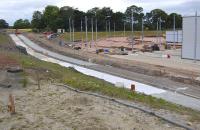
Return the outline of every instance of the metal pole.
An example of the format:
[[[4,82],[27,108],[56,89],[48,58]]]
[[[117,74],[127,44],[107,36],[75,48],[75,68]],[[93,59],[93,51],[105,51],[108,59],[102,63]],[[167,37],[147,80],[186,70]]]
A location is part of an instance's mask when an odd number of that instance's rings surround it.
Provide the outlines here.
[[[73,47],[75,47],[74,38],[74,20],[72,20],[72,30],[73,34],[72,32],[73,42],[72,40]],[[74,55],[75,53],[75,48],[74,50]]]
[[[114,38],[115,36],[115,21],[114,23]]]
[[[131,15],[132,19],[132,50],[133,52],[134,39],[133,24],[133,9],[132,12],[132,17]]]
[[[109,38],[111,36],[110,27],[110,18],[109,21]]]
[[[97,32],[98,34],[97,30],[98,32],[97,21],[97,17],[96,20],[96,48],[97,46],[97,41],[98,35]]]
[[[196,10],[195,17],[195,38],[194,51],[194,62],[196,63],[197,58],[196,60],[197,47],[197,12]]]
[[[160,24],[159,27],[160,25],[159,30],[160,30],[159,33],[159,40],[160,46],[162,44],[161,40],[162,34],[162,30],[161,32],[162,28],[162,27],[161,23],[162,25],[161,16],[160,18],[159,22],[160,20]]]
[[[83,28],[82,23],[83,25],[82,20],[81,18],[81,39],[83,43]]]
[[[86,37],[86,46],[88,49],[88,43],[87,45],[88,40],[88,36],[87,27],[87,16],[85,16],[85,25]]]
[[[106,22],[106,35],[108,38],[107,29],[107,19]]]
[[[74,45],[74,40],[75,42],[74,37],[74,20],[72,20],[72,24],[73,36],[73,43]]]
[[[144,42],[144,21],[142,17],[142,45]]]
[[[92,42],[91,43],[93,44],[94,39],[93,26],[93,17],[91,20],[92,32]],[[90,46],[91,48],[91,45]]]
[[[81,20],[81,34],[82,32],[82,18]]]
[[[70,43],[71,41],[71,16],[69,19],[69,25],[70,37]]]
[[[126,23],[124,21],[124,38],[126,35]]]
[[[156,40],[158,45],[158,29],[159,31],[158,27],[159,22],[158,24],[158,22],[159,18],[157,21],[157,37]]]
[[[177,36],[177,43],[179,43],[179,32],[180,31],[176,30]]]
[[[175,13],[174,15],[174,24],[173,28],[174,32],[174,50],[175,48],[175,41],[176,29],[175,31],[176,27],[175,18]],[[177,33],[177,35],[178,35],[178,34]]]

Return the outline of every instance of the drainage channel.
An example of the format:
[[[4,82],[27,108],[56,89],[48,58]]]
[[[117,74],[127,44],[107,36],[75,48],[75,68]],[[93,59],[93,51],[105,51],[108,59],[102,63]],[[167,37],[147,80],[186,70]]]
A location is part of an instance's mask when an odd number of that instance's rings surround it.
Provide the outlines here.
[[[80,65],[69,63],[67,61],[65,62],[62,60],[57,60],[61,57],[56,57],[61,55],[53,52],[52,54],[49,50],[48,52],[44,51],[47,49],[44,49],[34,43],[27,38],[21,35],[18,38],[16,35],[10,34],[11,38],[15,41],[16,45],[22,45],[26,48],[28,53],[33,56],[41,60],[58,64],[65,67],[72,67],[76,69],[78,71],[84,74],[98,78],[109,82],[113,84],[115,84],[118,82],[123,83],[125,87],[129,89],[131,88],[131,84],[134,84],[136,87],[136,91],[140,93],[143,93],[147,95],[151,95],[158,98],[161,98],[170,102],[171,102],[187,107],[200,111],[200,100],[183,95],[176,93],[171,92],[148,85],[140,83],[130,80],[116,76],[109,74],[93,70],[86,68]],[[89,64],[84,62],[84,65],[91,65]],[[64,56],[66,60],[70,60],[66,57]],[[78,61],[79,64],[83,62],[82,61]],[[32,47],[32,46],[38,46],[33,48]]]

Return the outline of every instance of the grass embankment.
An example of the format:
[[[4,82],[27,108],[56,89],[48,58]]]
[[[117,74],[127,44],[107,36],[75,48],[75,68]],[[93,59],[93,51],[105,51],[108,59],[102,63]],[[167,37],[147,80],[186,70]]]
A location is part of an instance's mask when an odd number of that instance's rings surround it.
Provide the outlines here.
[[[7,35],[2,33],[0,33],[0,45],[4,44],[8,44],[9,43],[9,39]]]
[[[31,27],[30,29],[18,29],[18,32],[23,33],[32,32],[32,31]],[[7,29],[5,30],[9,33],[15,33],[16,29]]]
[[[128,37],[132,36],[132,32],[130,31],[126,31],[125,36],[123,31],[117,31],[114,33],[115,32],[108,33],[110,32],[105,33],[107,32],[98,32],[98,39],[100,39],[108,37],[115,37],[113,36],[118,37]],[[74,37],[75,41],[79,41],[79,40],[83,39],[84,42],[86,38],[86,36],[85,32],[75,32]],[[144,31],[144,36],[157,36],[157,32],[155,31]],[[63,35],[61,35],[61,38],[66,39],[64,40],[70,41],[70,36],[69,32],[67,32]],[[134,34],[135,37],[140,37],[141,35],[141,31],[135,31]],[[90,32],[88,32],[88,39],[89,41],[92,40],[92,33]],[[94,31],[94,41],[96,37],[96,34]],[[163,36],[165,32],[163,30],[162,34]]]
[[[48,79],[52,79],[57,82],[63,83],[75,88],[85,91],[89,91],[98,93],[112,97],[117,98],[138,102],[156,109],[164,109],[179,113],[180,114],[184,114],[189,116],[191,121],[200,121],[200,112],[195,111],[191,109],[176,105],[168,102],[161,99],[155,98],[151,96],[143,95],[145,94],[134,93],[129,90],[122,88],[118,88],[111,84],[103,80],[98,79],[93,77],[82,74],[71,68],[67,68],[60,66],[56,64],[41,61],[32,57],[23,55],[18,55],[12,54],[9,56],[13,57],[18,60],[21,65],[26,71],[26,75],[36,77],[39,73],[39,77],[46,80]]]

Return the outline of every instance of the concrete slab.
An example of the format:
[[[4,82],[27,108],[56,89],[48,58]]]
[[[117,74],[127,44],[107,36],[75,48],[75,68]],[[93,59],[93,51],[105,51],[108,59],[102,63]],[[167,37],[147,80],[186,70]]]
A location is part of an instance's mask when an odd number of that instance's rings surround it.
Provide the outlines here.
[[[159,98],[165,99],[166,100],[170,102],[174,102],[173,103],[181,105],[186,107],[195,109],[196,110],[200,111],[200,100],[193,98],[183,95],[177,93],[169,92],[164,92],[166,93],[158,94],[153,94],[152,96]]]

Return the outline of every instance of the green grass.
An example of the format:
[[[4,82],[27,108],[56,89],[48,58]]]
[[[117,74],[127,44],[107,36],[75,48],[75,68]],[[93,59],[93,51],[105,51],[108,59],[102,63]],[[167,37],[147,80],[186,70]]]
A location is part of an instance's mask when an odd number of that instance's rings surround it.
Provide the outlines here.
[[[3,44],[7,44],[9,41],[9,39],[7,35],[0,33],[0,45]]]
[[[42,77],[42,79],[54,79],[54,81],[66,84],[77,89],[84,91],[89,91],[94,92],[116,98],[128,100],[135,102],[141,103],[147,106],[158,109],[164,109],[172,111],[180,114],[189,116],[190,121],[200,121],[200,112],[171,103],[164,100],[160,99],[150,96],[138,93],[134,93],[127,89],[114,87],[114,85],[103,80],[102,80],[89,76],[83,74],[78,72],[72,68],[67,68],[60,66],[56,64],[41,61],[29,56],[21,55],[21,56],[13,54],[10,54],[10,56],[16,59],[20,62],[22,66],[25,70],[36,70],[40,73],[40,77]],[[30,76],[35,77],[35,73],[31,73],[27,71],[26,75]],[[28,82],[24,82],[25,85]]]
[[[25,72],[23,72],[21,73],[21,77],[24,77],[22,78],[24,79],[20,80],[20,84],[21,83],[23,88],[26,88],[28,84],[28,81],[27,76]]]
[[[124,32],[122,31],[117,31],[114,33],[115,32],[108,33],[110,32],[105,33],[107,32],[98,32],[98,39],[109,37],[122,37],[124,36]],[[75,41],[83,39],[84,42],[86,38],[85,38],[86,36],[85,32],[75,32],[74,37]],[[157,34],[157,32],[155,31],[144,31],[144,36],[156,36]],[[70,41],[70,35],[68,31],[67,34],[66,32],[63,36],[62,34],[61,37],[68,41]],[[135,37],[140,37],[141,35],[141,31],[135,31],[134,34]],[[126,31],[125,36],[126,37],[130,37],[132,34],[132,32],[130,31]],[[88,39],[89,41],[92,40],[92,33],[90,32],[88,32]],[[96,36],[95,32],[94,31],[94,41]],[[163,36],[165,32],[163,30],[162,34]]]
[[[32,29],[18,29],[19,32],[24,33],[28,32],[32,32]],[[9,33],[15,33],[16,29],[7,29],[6,31]]]

